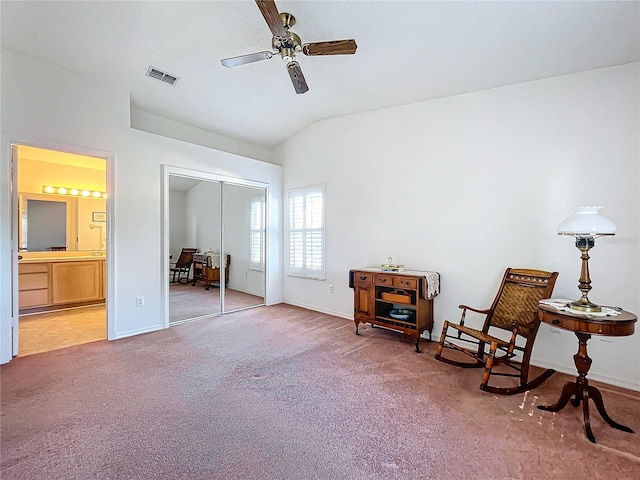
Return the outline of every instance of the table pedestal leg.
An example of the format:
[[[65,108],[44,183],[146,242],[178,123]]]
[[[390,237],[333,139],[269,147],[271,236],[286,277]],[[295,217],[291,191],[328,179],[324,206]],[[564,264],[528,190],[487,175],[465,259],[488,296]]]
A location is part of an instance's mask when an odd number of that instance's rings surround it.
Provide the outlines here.
[[[590,424],[589,404],[589,398],[592,399],[598,411],[604,420],[611,426],[615,428],[626,432],[633,433],[631,429],[612,420],[607,413],[602,399],[602,395],[596,387],[588,385],[586,377],[592,362],[591,358],[587,355],[587,342],[591,335],[580,333],[576,333],[579,341],[579,348],[577,353],[574,357],[574,361],[578,372],[578,376],[575,382],[567,382],[564,386],[559,400],[554,404],[547,406],[537,406],[542,410],[556,412],[564,408],[570,400],[576,408],[582,401],[583,407],[583,416],[586,434],[588,438],[592,443],[596,443]]]

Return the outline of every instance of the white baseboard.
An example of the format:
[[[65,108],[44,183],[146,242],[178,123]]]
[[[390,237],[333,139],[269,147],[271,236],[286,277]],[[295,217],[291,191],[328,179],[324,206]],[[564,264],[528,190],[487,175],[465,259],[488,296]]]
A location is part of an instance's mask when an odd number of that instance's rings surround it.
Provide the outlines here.
[[[255,296],[261,297],[265,297],[264,293],[256,292],[233,287],[229,285],[224,288]]]
[[[141,334],[148,333],[165,329],[164,323],[159,325],[156,325],[148,327],[116,333],[114,340],[125,338]]]
[[[342,318],[353,321],[353,316],[344,314],[340,312],[323,309],[321,309],[300,303],[284,300],[282,303],[307,309],[308,310],[314,311],[334,316]]]
[[[616,386],[635,391],[640,391],[640,384],[608,376],[603,375],[593,372],[589,372],[588,377],[587,375],[588,380],[592,380],[611,385]],[[532,359],[531,365],[542,368],[551,368],[559,372],[573,376],[577,376],[577,372],[575,368],[571,368],[564,365],[559,365],[554,363],[542,361],[537,359]]]

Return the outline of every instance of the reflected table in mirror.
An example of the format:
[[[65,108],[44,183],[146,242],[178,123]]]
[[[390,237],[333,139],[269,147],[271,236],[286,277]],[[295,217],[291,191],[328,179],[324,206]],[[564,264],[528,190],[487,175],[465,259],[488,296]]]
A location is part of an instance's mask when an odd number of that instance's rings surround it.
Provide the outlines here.
[[[220,253],[197,253],[193,255],[193,281],[192,286],[195,286],[198,281],[204,282],[206,291],[212,286],[220,286],[221,272],[220,257]],[[225,279],[225,286],[229,283],[230,255],[227,253],[224,271]]]
[[[611,316],[593,316],[577,312],[560,311],[550,306],[540,305],[538,309],[538,316],[541,321],[559,329],[570,331],[575,333],[578,339],[578,352],[573,356],[578,375],[575,381],[565,383],[559,400],[555,404],[544,406],[539,404],[538,408],[546,411],[557,412],[563,409],[569,401],[574,407],[578,407],[582,401],[585,431],[588,438],[592,443],[597,443],[590,424],[589,399],[593,401],[601,417],[612,427],[630,433],[634,433],[632,429],[613,421],[606,411],[600,391],[594,385],[589,385],[586,377],[593,360],[587,355],[587,343],[592,334],[606,336],[626,336],[634,334],[634,327],[637,317],[632,313],[616,308],[619,314]]]

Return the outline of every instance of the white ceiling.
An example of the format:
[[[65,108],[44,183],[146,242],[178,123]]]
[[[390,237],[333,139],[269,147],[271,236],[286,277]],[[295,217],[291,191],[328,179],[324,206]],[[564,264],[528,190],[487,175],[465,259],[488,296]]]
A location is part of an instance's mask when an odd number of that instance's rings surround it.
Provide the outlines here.
[[[640,2],[554,2],[296,1],[276,0],[277,9],[295,14],[298,23],[292,29],[306,42],[354,38],[359,46],[355,56],[297,57],[311,91],[296,96],[282,59],[276,58],[228,69],[221,66],[220,59],[271,49],[271,34],[254,1],[105,1],[0,2],[2,46],[116,83],[130,91],[133,107],[271,149],[301,129],[319,119],[410,103],[640,60]],[[181,78],[175,88],[144,76],[149,64]]]
[[[169,178],[169,190],[177,192],[187,192],[197,185],[201,182],[201,180],[193,178],[170,175]]]
[[[106,162],[104,158],[99,158],[79,155],[63,152],[44,149],[22,145],[18,145],[18,156],[19,160],[30,160],[78,167],[96,170],[106,171]]]

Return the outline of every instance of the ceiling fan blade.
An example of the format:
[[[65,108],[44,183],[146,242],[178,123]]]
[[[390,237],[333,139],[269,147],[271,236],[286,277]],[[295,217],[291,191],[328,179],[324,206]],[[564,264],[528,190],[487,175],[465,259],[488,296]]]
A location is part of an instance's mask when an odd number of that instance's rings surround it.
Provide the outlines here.
[[[277,8],[273,0],[255,0],[258,7],[271,31],[274,36],[286,37],[286,31]]]
[[[273,57],[273,53],[268,51],[261,52],[223,59],[221,61],[222,65],[228,68],[234,67],[263,60],[269,59]]]
[[[297,94],[302,94],[308,91],[309,89],[299,64],[295,61],[292,61],[287,64],[287,68],[295,90]]]
[[[341,40],[307,43],[302,46],[302,50],[305,55],[313,56],[326,55],[338,55],[353,54],[356,52],[357,46],[355,39],[349,39],[347,40]]]

